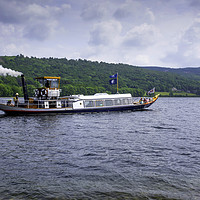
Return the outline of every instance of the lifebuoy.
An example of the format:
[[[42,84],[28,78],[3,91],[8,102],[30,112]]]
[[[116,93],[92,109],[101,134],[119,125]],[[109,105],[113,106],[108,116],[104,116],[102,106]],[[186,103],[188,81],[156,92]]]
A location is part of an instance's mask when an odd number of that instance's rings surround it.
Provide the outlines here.
[[[46,96],[47,94],[47,90],[46,89],[42,89],[41,92],[41,96]]]

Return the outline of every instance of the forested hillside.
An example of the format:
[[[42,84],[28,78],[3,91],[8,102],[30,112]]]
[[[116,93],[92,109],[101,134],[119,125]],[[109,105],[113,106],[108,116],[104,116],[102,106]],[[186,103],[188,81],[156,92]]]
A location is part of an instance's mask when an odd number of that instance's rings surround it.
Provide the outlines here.
[[[166,72],[161,72],[134,66],[123,64],[110,64],[102,62],[93,62],[85,60],[69,60],[65,58],[46,58],[24,57],[23,55],[16,56],[0,56],[0,63],[4,68],[8,68],[16,71],[21,72],[25,75],[28,87],[29,94],[30,96],[34,94],[34,90],[38,85],[37,81],[33,78],[44,76],[61,76],[61,81],[62,95],[81,94],[93,94],[99,92],[116,93],[116,85],[109,85],[109,76],[118,73],[119,75],[119,93],[129,92],[134,96],[139,96],[144,95],[145,92],[155,87],[156,91],[169,92],[174,87],[182,91],[189,91],[200,95],[200,86],[199,81],[186,78],[177,74]],[[0,96],[13,96],[17,91],[22,97],[21,80],[20,76],[14,77],[8,75],[6,76],[0,75]]]
[[[144,68],[156,71],[165,72],[169,72],[184,76],[185,77],[191,79],[200,81],[200,67],[192,68],[193,67],[181,68],[175,68],[159,67],[144,67]]]

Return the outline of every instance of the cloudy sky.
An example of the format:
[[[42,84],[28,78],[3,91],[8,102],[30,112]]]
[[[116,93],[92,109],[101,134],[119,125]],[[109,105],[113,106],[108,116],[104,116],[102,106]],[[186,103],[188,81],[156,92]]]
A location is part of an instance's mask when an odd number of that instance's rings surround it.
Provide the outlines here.
[[[123,63],[141,66],[189,67],[200,67],[200,0],[0,0],[0,55],[17,55],[22,54],[26,56],[47,57],[65,57],[68,59],[83,59],[113,63]]]

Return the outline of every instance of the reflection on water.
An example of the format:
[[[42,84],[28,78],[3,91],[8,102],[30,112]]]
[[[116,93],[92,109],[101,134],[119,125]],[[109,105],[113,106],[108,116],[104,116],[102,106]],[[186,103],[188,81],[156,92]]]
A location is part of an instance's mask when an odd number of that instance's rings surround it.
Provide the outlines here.
[[[41,116],[6,116],[0,113],[0,164],[0,199],[146,199],[200,199],[199,191],[200,191],[200,150],[199,119],[200,115],[198,110],[199,104],[199,98],[160,98],[148,111],[140,112],[121,112],[63,115]]]

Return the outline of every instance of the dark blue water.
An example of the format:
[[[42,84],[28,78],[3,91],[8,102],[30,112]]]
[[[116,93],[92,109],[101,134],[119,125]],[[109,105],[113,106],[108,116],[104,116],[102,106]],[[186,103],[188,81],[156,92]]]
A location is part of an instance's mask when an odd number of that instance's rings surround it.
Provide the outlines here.
[[[196,200],[200,199],[200,127],[199,123],[200,115],[200,98],[160,98],[148,111],[101,113],[43,116],[6,116],[0,113],[0,200],[11,199],[15,200],[22,199],[125,199],[167,199]]]

